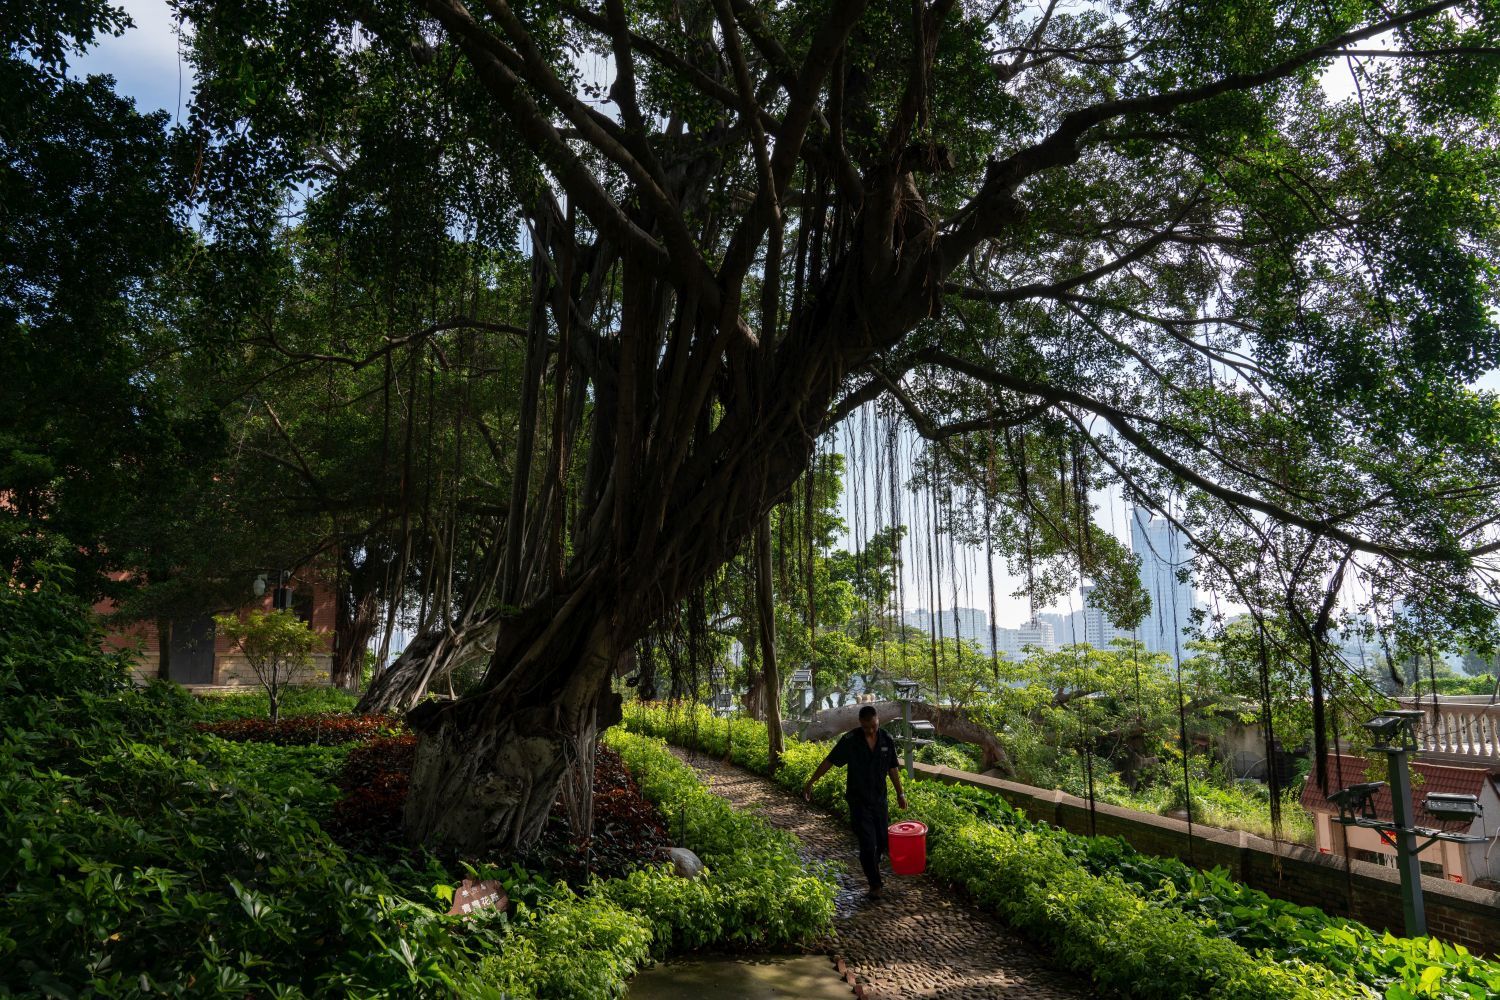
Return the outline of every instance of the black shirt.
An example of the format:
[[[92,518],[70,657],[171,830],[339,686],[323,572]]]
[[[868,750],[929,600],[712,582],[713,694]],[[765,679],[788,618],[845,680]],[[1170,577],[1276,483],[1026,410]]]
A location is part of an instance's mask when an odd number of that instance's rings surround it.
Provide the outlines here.
[[[846,797],[851,803],[882,804],[886,802],[885,784],[888,771],[898,765],[897,753],[893,738],[883,730],[877,730],[875,747],[871,749],[862,726],[844,734],[829,753],[828,760],[832,766],[846,766]]]

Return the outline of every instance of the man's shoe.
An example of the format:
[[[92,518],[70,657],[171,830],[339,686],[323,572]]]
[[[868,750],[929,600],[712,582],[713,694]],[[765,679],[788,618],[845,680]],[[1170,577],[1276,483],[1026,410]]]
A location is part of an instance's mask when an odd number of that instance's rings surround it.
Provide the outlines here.
[[[867,897],[873,901],[879,901],[882,897],[882,886],[871,886],[867,892]]]

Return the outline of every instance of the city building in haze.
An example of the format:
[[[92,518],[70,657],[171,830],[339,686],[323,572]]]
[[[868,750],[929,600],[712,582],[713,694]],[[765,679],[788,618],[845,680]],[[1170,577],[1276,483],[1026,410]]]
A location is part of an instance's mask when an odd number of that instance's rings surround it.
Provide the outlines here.
[[[1111,623],[1102,608],[1095,606],[1091,598],[1095,588],[1093,584],[1084,584],[1081,589],[1084,608],[1079,614],[1082,620],[1081,641],[1099,649],[1108,649],[1113,641],[1118,638],[1130,639],[1130,632],[1116,627]]]
[[[1069,613],[1042,613],[1036,616],[1038,620],[1051,626],[1055,641],[1059,647],[1077,644],[1084,642],[1084,628],[1083,611],[1075,610]]]
[[[1021,624],[1017,629],[1000,629],[1000,650],[1012,658],[1024,658],[1026,647],[1035,647],[1047,652],[1055,651],[1058,646],[1053,626],[1048,622],[1035,618]]]
[[[935,621],[933,612],[922,607],[908,612],[902,617],[903,624],[920,629],[931,635],[939,635],[946,640],[954,639],[956,622],[958,639],[979,643],[986,653],[990,652],[990,635],[988,614],[979,609],[961,607],[956,609],[948,608],[939,610]]]
[[[1151,609],[1134,634],[1151,653],[1163,653],[1176,666],[1186,638],[1182,631],[1190,625],[1195,600],[1191,579],[1179,579],[1178,573],[1191,570],[1191,550],[1181,532],[1165,519],[1155,517],[1144,508],[1138,506],[1133,509],[1131,525],[1131,548],[1140,559],[1140,582],[1150,598]]]

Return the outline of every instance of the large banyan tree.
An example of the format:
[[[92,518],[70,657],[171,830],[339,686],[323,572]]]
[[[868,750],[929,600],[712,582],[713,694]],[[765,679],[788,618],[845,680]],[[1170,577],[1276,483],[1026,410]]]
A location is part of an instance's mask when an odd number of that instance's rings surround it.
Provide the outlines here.
[[[1500,11],[1491,0],[1249,3],[764,0],[429,0],[367,4],[321,0],[180,0],[200,81],[194,115],[206,224],[226,237],[263,232],[290,203],[332,217],[374,212],[462,167],[468,182],[440,190],[431,240],[520,228],[512,249],[533,258],[543,286],[524,335],[527,349],[505,522],[496,535],[498,635],[485,680],[467,696],[413,713],[421,738],[406,819],[411,837],[463,850],[534,838],[562,783],[615,713],[609,683],[635,642],[744,546],[806,468],[819,436],[870,403],[903,416],[1004,510],[995,543],[1007,552],[1069,537],[1068,501],[1112,479],[1192,533],[1208,573],[1222,573],[1249,607],[1291,607],[1315,635],[1348,576],[1477,634],[1488,628],[1499,418],[1494,397],[1466,387],[1497,364],[1495,126]]]

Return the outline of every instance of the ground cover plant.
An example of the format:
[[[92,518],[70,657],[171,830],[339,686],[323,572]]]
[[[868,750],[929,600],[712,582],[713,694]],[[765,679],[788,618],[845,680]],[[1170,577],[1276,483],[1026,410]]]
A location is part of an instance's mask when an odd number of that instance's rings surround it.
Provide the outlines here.
[[[404,771],[395,761],[414,737],[358,721],[337,731],[360,739],[331,744],[326,716],[302,722],[292,717],[248,740],[230,740],[200,728],[201,706],[173,685],[132,686],[125,657],[102,652],[87,607],[46,586],[34,590],[0,589],[0,841],[15,848],[0,853],[0,996],[450,997],[583,999],[620,996],[635,969],[677,947],[785,945],[824,933],[831,915],[832,883],[799,867],[789,842],[769,837],[761,820],[732,813],[710,815],[664,749],[634,745],[631,766],[660,799],[661,813],[647,806],[613,751],[605,750],[598,835],[627,840],[643,823],[663,830],[670,815],[706,817],[680,826],[706,856],[735,840],[769,844],[744,865],[716,862],[708,877],[689,883],[644,851],[606,878],[583,876],[575,888],[509,858],[504,866],[437,859],[421,851],[375,852],[340,826],[339,814],[355,785]],[[516,908],[469,917],[447,916],[456,881],[466,875],[503,880]],[[781,915],[765,927],[753,921],[763,905]]]
[[[263,690],[251,689],[243,692],[206,694],[197,701],[196,715],[202,722],[215,722],[244,719],[269,719],[269,697]],[[288,688],[281,696],[280,711],[288,716],[323,715],[351,712],[357,701],[356,696],[340,688],[330,686],[317,685]]]
[[[437,866],[380,865],[339,848],[317,822],[336,792],[323,779],[336,763],[338,749],[230,743],[195,731],[196,706],[175,686],[132,687],[124,658],[102,653],[87,608],[45,585],[35,590],[0,589],[0,839],[15,849],[0,853],[0,993],[31,996],[219,995],[223,996],[440,995],[482,956],[502,949],[506,925],[498,914],[466,922],[447,917],[429,887],[452,880]],[[324,770],[294,766],[311,754],[323,760]]]
[[[1141,854],[1117,838],[1085,838],[1025,819],[999,797],[979,791],[920,781],[908,788],[909,815],[929,823],[929,866],[937,875],[958,884],[1027,933],[1049,945],[1059,961],[1095,979],[1099,985],[1132,996],[1354,996],[1479,998],[1500,993],[1500,964],[1438,940],[1398,938],[1312,908],[1296,906],[1236,882],[1221,871],[1200,872],[1179,861]],[[765,726],[747,719],[725,720],[692,708],[629,706],[625,726],[730,758],[742,766],[765,774],[769,759]],[[799,789],[826,752],[826,746],[789,739],[776,780],[789,789]],[[840,777],[825,776],[815,790],[817,802],[842,813]]]

